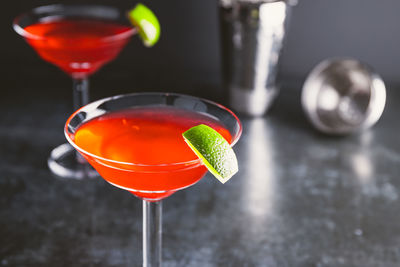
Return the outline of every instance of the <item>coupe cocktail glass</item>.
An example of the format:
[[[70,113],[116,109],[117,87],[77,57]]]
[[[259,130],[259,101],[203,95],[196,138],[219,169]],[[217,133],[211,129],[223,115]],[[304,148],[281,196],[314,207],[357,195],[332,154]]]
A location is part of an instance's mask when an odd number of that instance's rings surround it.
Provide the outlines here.
[[[182,133],[190,128],[199,124],[206,124],[222,134],[232,146],[238,141],[242,131],[241,123],[234,113],[219,104],[200,98],[178,94],[166,93],[137,93],[112,97],[96,101],[83,107],[74,113],[68,120],[65,127],[65,134],[67,139],[88,161],[106,181],[115,186],[127,190],[143,200],[143,266],[161,266],[161,200],[180,190],[190,186],[199,181],[207,171],[201,160],[193,153],[182,137]]]
[[[89,102],[89,92],[88,77],[104,65],[115,58],[127,43],[132,35],[137,32],[122,12],[112,7],[88,5],[50,5],[36,8],[27,13],[18,16],[13,23],[13,29],[28,42],[41,58],[59,67],[73,79],[73,106],[75,110]],[[76,154],[75,150],[68,144],[62,144],[53,150],[48,160],[49,167],[52,172],[61,177],[78,179],[97,174],[83,158]]]

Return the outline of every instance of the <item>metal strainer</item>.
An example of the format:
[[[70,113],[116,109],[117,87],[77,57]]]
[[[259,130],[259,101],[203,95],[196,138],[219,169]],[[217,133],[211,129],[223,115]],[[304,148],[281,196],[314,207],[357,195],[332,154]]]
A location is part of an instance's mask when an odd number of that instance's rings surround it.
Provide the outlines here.
[[[368,128],[375,124],[380,117],[384,109],[386,98],[386,91],[384,83],[378,74],[377,74],[368,66],[354,59],[326,59],[315,67],[308,76],[303,86],[302,93],[302,104],[303,108],[311,122],[317,129],[325,133],[332,134],[345,134]]]

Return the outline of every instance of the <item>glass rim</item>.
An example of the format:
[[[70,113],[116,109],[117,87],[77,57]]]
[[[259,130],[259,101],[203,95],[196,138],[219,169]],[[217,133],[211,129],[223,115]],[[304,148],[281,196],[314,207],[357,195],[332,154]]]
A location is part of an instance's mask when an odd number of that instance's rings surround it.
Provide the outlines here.
[[[233,147],[237,143],[240,138],[242,134],[243,129],[242,124],[236,114],[228,108],[218,103],[211,100],[206,99],[199,97],[189,95],[177,93],[159,92],[142,92],[138,93],[132,93],[122,94],[114,96],[103,98],[92,102],[80,108],[73,113],[67,120],[64,127],[64,134],[68,142],[76,149],[80,152],[101,161],[117,164],[129,166],[144,167],[163,167],[185,165],[189,168],[195,164],[202,164],[202,159],[196,159],[187,161],[162,164],[146,164],[127,162],[114,160],[105,158],[86,151],[78,146],[70,137],[68,131],[68,127],[72,119],[80,112],[84,109],[90,108],[92,106],[97,106],[103,103],[116,99],[124,97],[136,96],[145,95],[163,95],[168,96],[168,95],[185,97],[200,100],[217,107],[228,112],[235,120],[238,126],[238,130],[235,136],[234,135],[230,146]],[[91,118],[92,119],[98,116]]]
[[[15,32],[16,32],[21,36],[25,38],[39,40],[45,40],[49,38],[43,36],[37,35],[30,33],[23,28],[20,24],[21,19],[31,16],[37,11],[42,9],[46,9],[61,10],[67,8],[97,8],[112,9],[116,10],[120,13],[118,18],[125,18],[121,16],[122,12],[117,8],[112,6],[91,4],[53,4],[49,5],[45,5],[36,7],[30,10],[31,11],[24,12],[14,18],[12,25]],[[120,33],[100,38],[101,42],[109,42],[126,38],[132,36],[138,32],[137,28],[130,24],[131,28],[130,30]],[[56,18],[61,18],[65,16],[60,15]],[[51,17],[51,15],[47,15],[46,17]],[[81,17],[84,18],[84,16]]]

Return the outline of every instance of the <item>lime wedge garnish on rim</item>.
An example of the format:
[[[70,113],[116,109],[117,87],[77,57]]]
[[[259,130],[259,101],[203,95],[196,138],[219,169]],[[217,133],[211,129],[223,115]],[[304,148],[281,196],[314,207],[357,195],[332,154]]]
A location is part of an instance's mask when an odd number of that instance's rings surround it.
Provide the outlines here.
[[[158,40],[160,36],[160,25],[158,20],[154,13],[150,9],[144,5],[139,2],[132,10],[128,11],[128,17],[132,24],[138,29],[140,37],[145,45],[149,47],[153,46]]]
[[[200,124],[191,128],[185,132],[183,134],[184,139],[197,156],[201,159],[210,172],[222,183],[224,183],[230,179],[234,174],[238,172],[238,162],[235,154],[229,143],[216,131],[210,127],[202,124]]]

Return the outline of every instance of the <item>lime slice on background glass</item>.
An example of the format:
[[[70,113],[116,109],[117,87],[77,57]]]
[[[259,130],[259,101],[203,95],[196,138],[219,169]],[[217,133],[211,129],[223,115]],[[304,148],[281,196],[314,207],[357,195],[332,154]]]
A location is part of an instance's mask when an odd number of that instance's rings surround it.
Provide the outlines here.
[[[154,13],[150,9],[144,5],[139,2],[135,7],[128,12],[128,17],[131,22],[138,30],[140,36],[145,46],[150,47],[154,45],[158,40],[160,36],[160,25],[158,20]]]
[[[238,172],[238,162],[235,154],[229,143],[216,131],[210,127],[202,124],[200,124],[191,128],[185,132],[183,134],[184,139],[197,156],[201,159],[210,172],[222,183],[224,183],[230,179],[234,174]]]

